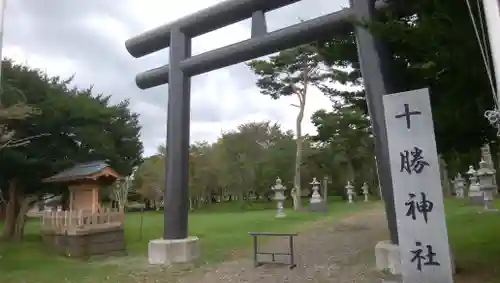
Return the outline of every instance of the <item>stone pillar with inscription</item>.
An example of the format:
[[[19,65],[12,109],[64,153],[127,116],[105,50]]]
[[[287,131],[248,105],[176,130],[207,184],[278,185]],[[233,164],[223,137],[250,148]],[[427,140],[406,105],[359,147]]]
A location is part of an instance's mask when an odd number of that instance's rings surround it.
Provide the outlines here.
[[[438,160],[428,88],[383,96],[384,103],[392,178],[394,189],[394,201],[398,226],[399,244],[400,271],[404,282],[413,283],[429,283],[433,282],[446,283],[452,283],[452,263],[444,210],[443,193]]]

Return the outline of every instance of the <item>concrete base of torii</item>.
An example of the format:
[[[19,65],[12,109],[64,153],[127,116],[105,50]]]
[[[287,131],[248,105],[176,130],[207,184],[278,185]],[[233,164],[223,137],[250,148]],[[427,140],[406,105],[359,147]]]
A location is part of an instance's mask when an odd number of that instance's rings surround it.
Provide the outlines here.
[[[200,257],[200,245],[198,237],[187,237],[189,238],[172,240],[159,239],[151,240],[148,245],[148,259],[150,264],[157,265],[169,265],[177,263],[188,263],[193,261]]]
[[[382,272],[388,273],[390,275],[396,275],[398,276],[402,274],[401,258],[399,246],[394,244],[392,244],[390,240],[378,242],[375,247],[376,269]],[[450,253],[452,268],[452,273],[455,274],[456,268],[454,261],[453,254],[450,247]]]
[[[391,243],[391,241],[380,241],[375,247],[376,266],[377,270],[388,273],[394,275],[401,275],[401,260],[400,255],[399,246]]]

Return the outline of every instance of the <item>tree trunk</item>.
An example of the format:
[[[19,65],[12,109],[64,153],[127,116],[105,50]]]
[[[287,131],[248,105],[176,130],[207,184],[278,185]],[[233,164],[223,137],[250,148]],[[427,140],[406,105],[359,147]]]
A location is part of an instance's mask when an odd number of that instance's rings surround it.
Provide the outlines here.
[[[0,223],[4,221],[5,219],[5,212],[6,206],[5,208],[6,202],[0,202]]]
[[[209,192],[207,194],[206,192],[207,200],[207,205],[210,206],[212,205],[212,199],[213,195],[211,190],[207,189],[204,189]]]
[[[198,195],[196,199],[197,199],[196,204],[196,208],[199,209],[203,206],[202,205],[201,197]]]
[[[348,178],[349,178],[348,181],[350,181],[353,185],[355,184],[356,174],[352,159],[351,158],[349,155],[346,155],[347,162]]]
[[[246,202],[244,197],[244,193],[245,193],[243,190],[239,192],[239,197],[238,195],[239,201],[239,205],[241,209],[247,208],[246,207]]]
[[[300,109],[296,119],[296,133],[297,137],[296,144],[296,155],[294,171],[294,190],[292,194],[294,209],[297,210],[301,210],[301,176],[302,150],[303,145],[302,134],[302,122],[304,117],[305,105],[307,89],[307,81],[305,78],[304,83],[304,88],[302,93],[298,94],[300,105]]]
[[[296,150],[296,156],[294,172],[294,199],[293,197],[294,205],[293,203],[295,211],[296,210],[300,210],[301,208],[301,178],[300,174],[301,172],[300,168],[302,156],[302,142],[301,137],[297,137]]]
[[[4,227],[2,235],[2,239],[11,239],[14,235],[16,224],[16,217],[18,213],[18,209],[19,207],[17,203],[17,179],[13,179],[8,181],[8,196],[6,206],[6,210]]]
[[[37,197],[32,195],[26,197],[20,196],[19,199],[20,208],[17,215],[15,225],[15,229],[14,233],[13,238],[17,240],[21,240],[23,238],[25,225],[27,217],[26,215],[29,210],[30,206],[36,201]]]
[[[452,190],[449,177],[447,168],[447,164],[442,155],[439,155],[439,165],[442,188],[443,188],[443,193],[445,197],[450,196],[452,196],[453,191]]]

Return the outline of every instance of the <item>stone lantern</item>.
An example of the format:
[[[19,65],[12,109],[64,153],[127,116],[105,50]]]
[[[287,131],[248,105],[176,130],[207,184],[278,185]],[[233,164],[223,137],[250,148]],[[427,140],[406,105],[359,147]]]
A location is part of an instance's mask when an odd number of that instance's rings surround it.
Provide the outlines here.
[[[271,189],[274,193],[274,199],[277,203],[277,212],[276,217],[279,218],[285,217],[286,215],[284,212],[284,208],[283,203],[286,198],[284,192],[286,189],[286,187],[282,185],[282,182],[280,178],[276,178],[276,184]]]
[[[461,175],[459,172],[455,178],[454,177],[453,184],[456,198],[464,198],[464,190],[466,185],[466,181],[465,180]]]
[[[369,201],[368,196],[369,198],[369,187],[367,183],[365,182],[364,182],[361,188],[362,190],[362,192],[364,196],[364,201],[367,202]]]
[[[327,209],[325,204],[319,192],[320,186],[320,182],[315,178],[314,177],[311,183],[312,187],[312,195],[310,199],[309,210],[312,211],[326,211]]]
[[[470,182],[468,196],[471,203],[476,204],[483,204],[484,200],[484,198],[479,185],[476,171],[472,165],[471,166],[470,164],[469,169],[466,173],[469,177]]]
[[[354,189],[354,186],[351,185],[350,181],[348,181],[346,187],[345,187],[347,191],[348,201],[348,203],[353,203],[353,197],[355,193],[353,189]]]
[[[492,210],[493,194],[497,187],[496,187],[494,178],[495,172],[494,170],[490,169],[488,163],[483,160],[479,164],[480,168],[477,170],[476,174],[479,179],[479,185],[480,189],[483,193],[484,206],[485,210]]]

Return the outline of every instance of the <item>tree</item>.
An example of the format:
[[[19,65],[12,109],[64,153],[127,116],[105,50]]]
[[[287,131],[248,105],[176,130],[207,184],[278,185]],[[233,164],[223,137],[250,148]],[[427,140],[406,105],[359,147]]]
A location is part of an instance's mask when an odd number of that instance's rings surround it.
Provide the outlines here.
[[[410,15],[401,16],[391,11],[381,16],[380,21],[368,23],[367,27],[378,37],[388,43],[389,50],[392,55],[392,68],[397,76],[392,80],[403,82],[402,90],[430,87],[431,99],[438,151],[443,154],[449,164],[456,164],[451,160],[464,153],[468,154],[471,148],[477,148],[486,141],[494,142],[491,150],[496,150],[496,132],[484,117],[484,111],[493,108],[492,94],[486,73],[478,42],[475,36],[468,9],[465,1],[439,0],[413,0],[405,2],[405,9],[414,13]],[[348,67],[332,76],[336,80],[342,80],[347,85],[360,85],[362,81],[355,45],[354,33],[350,30],[345,33],[321,42],[319,50],[327,65],[339,67]],[[366,110],[365,95],[363,91],[353,91],[347,92],[324,88],[333,96],[338,96]],[[478,7],[473,7],[473,15],[478,19]],[[459,166],[464,170],[470,161],[465,161]]]
[[[7,61],[4,65],[3,73],[5,77],[3,89],[6,98],[11,96],[8,90],[17,89],[26,97],[26,104],[34,107],[40,110],[40,114],[22,119],[6,119],[3,123],[22,137],[28,137],[48,133],[50,135],[31,140],[29,144],[22,147],[6,148],[0,151],[0,187],[5,188],[3,195],[7,203],[6,219],[3,234],[3,238],[22,238],[26,212],[33,203],[48,193],[60,194],[68,189],[64,186],[50,185],[41,183],[42,179],[80,162],[99,160],[108,160],[109,164],[121,175],[129,175],[134,167],[141,163],[142,145],[139,139],[140,130],[138,115],[128,110],[128,100],[115,105],[110,105],[110,96],[94,95],[91,88],[85,89],[70,88],[71,79],[64,80],[58,77],[50,77],[41,71]],[[6,107],[11,107],[14,103],[4,98],[3,102]]]
[[[145,158],[143,163],[139,165],[136,171],[134,172],[133,185],[134,192],[139,194],[143,200],[147,200],[149,204],[154,203],[155,208],[159,209],[159,204],[163,198],[165,171],[165,155],[162,154],[164,147],[160,146],[158,149],[159,153],[155,155]]]
[[[118,204],[120,211],[124,211],[125,208],[128,200],[128,196],[130,191],[131,191],[132,185],[132,181],[131,177],[127,176],[127,177],[120,178],[116,180],[114,185],[112,189],[113,194],[113,198]]]
[[[293,190],[294,208],[297,210],[301,208],[300,198],[301,196],[301,173],[302,147],[303,143],[302,132],[302,124],[309,85],[315,85],[324,79],[320,63],[316,48],[311,45],[304,45],[295,48],[286,50],[281,52],[276,55],[270,56],[269,60],[255,60],[247,63],[251,70],[258,76],[257,85],[261,90],[262,94],[267,95],[274,99],[278,99],[283,96],[296,95],[299,105],[292,105],[300,108],[296,120],[296,153],[294,171],[294,186]]]
[[[8,127],[4,122],[8,120],[14,120],[12,119],[22,120],[28,117],[39,114],[40,110],[26,104],[25,97],[19,89],[10,84],[0,85],[0,149],[7,147],[13,147],[22,146],[28,143],[32,139],[37,137],[16,137],[16,131]],[[5,108],[2,102],[5,98],[7,99],[9,106]],[[6,63],[11,64],[10,60],[6,60]],[[2,66],[4,62],[1,62],[0,66]],[[8,97],[4,97],[6,93]]]
[[[8,128],[8,125],[2,124],[2,120],[11,119],[24,119],[32,115],[36,115],[36,110],[29,106],[21,102],[7,108],[3,108],[0,104],[0,150],[4,148],[11,148],[25,145],[29,143],[31,139],[47,135],[48,134],[40,134],[36,136],[28,137],[24,137],[16,138],[16,131]]]
[[[191,144],[189,158],[189,193],[191,210],[213,205],[221,201],[239,201],[242,209],[251,205],[254,200],[265,199],[270,202],[271,193],[270,188],[278,176],[287,183],[293,180],[293,167],[290,165],[294,162],[296,141],[292,131],[283,131],[278,123],[264,122],[252,122],[239,125],[236,129],[223,133],[216,142],[197,141]],[[158,188],[163,189],[165,146],[160,146],[156,155],[146,158],[134,173],[134,192],[140,193],[146,198],[154,201],[157,196],[162,196],[161,190],[158,195]]]
[[[214,157],[214,152],[211,144],[204,141],[202,142],[197,142],[191,145],[190,149],[189,166],[190,164],[189,176],[190,178],[189,183],[190,199],[191,209],[200,208],[204,204],[210,205],[212,202],[212,197],[214,190],[218,187],[217,163]]]
[[[277,176],[284,180],[291,179],[293,171],[289,169],[293,159],[293,148],[294,140],[291,132],[283,132],[278,124],[272,124],[269,122],[254,122],[239,125],[236,130],[224,133],[215,146],[218,151],[219,162],[221,170],[219,174],[221,183],[225,188],[229,188],[232,193],[237,195],[243,206],[247,205],[250,194],[260,196],[264,195],[269,191],[270,185],[274,184]]]
[[[38,110],[25,104],[24,95],[17,89],[13,89],[10,85],[5,85],[9,88],[7,93],[11,95],[13,94],[16,96],[17,102],[13,103],[10,107],[4,107],[2,104],[2,100],[4,92],[3,85],[0,88],[0,151],[4,148],[11,148],[26,145],[29,141],[36,137],[28,137],[16,138],[16,131],[9,128],[5,123],[8,119],[17,119],[21,120],[33,115],[38,114]],[[1,218],[6,201],[3,195],[2,189],[0,186],[0,216]],[[8,98],[11,100],[14,98],[10,97]]]
[[[360,186],[363,182],[368,181],[375,183],[375,178],[376,172],[374,158],[374,147],[369,119],[360,109],[354,106],[337,103],[329,113],[324,110],[320,110],[313,114],[311,119],[317,130],[317,135],[312,137],[312,141],[316,142],[316,147],[321,150],[316,152],[322,156],[316,156],[316,162],[327,168],[340,167],[335,171],[342,172],[341,176],[336,176],[333,179],[341,180],[340,187],[350,180],[352,184],[357,180],[356,185]]]

